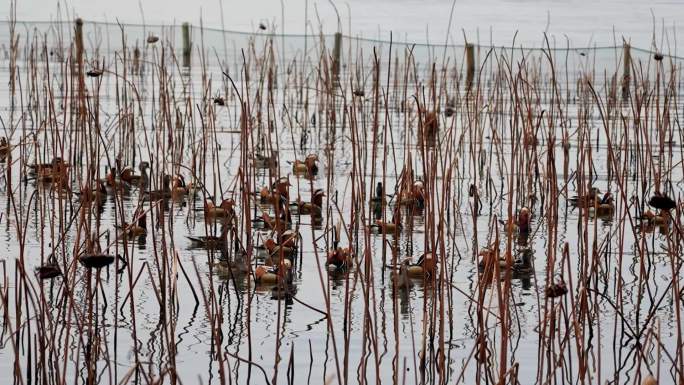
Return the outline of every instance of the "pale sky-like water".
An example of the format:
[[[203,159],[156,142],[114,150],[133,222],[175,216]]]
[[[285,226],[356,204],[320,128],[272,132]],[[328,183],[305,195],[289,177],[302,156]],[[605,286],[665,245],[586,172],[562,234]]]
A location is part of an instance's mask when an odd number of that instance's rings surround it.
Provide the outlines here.
[[[452,43],[462,43],[464,32],[469,40],[498,45],[510,45],[514,35],[518,31],[516,42],[528,46],[540,46],[545,30],[560,43],[567,36],[575,47],[612,45],[624,38],[632,41],[633,45],[644,48],[652,48],[654,21],[659,50],[675,54],[675,46],[684,47],[676,35],[682,35],[683,29],[677,23],[684,20],[684,2],[676,0],[604,0],[600,1],[578,0],[561,1],[551,0],[456,0],[450,36]],[[396,40],[437,43],[445,42],[452,2],[448,0],[353,0],[343,1],[283,0],[285,6],[283,23],[281,2],[277,0],[223,1],[223,22],[227,30],[254,31],[260,22],[274,23],[279,30],[295,34],[303,34],[308,5],[308,19],[317,33],[321,24],[325,33],[335,32],[337,25],[333,2],[339,11],[343,33],[359,36],[387,39],[391,30]],[[140,23],[144,21],[153,24],[170,24],[185,21],[198,24],[201,17],[206,27],[221,27],[221,0],[176,1],[156,0],[122,0],[116,1],[94,0],[75,0],[64,2],[37,0],[23,0],[18,3],[17,16],[18,20],[50,20],[58,17],[58,5],[65,17],[66,9],[88,20]],[[4,20],[9,17],[9,5],[0,14]],[[662,39],[664,29],[668,39]]]

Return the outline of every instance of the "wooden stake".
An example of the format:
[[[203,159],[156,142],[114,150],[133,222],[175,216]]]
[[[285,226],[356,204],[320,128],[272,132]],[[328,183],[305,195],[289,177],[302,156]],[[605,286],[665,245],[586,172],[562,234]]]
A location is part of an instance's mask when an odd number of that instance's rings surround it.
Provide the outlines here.
[[[623,43],[623,58],[624,66],[623,70],[622,89],[622,96],[623,100],[627,100],[629,97],[629,91],[631,75],[631,58],[630,45],[627,43]]]
[[[191,65],[191,56],[192,48],[191,50],[190,31],[190,24],[185,21],[182,25],[182,29],[183,51],[182,50],[183,58],[183,67],[189,68]]]
[[[466,61],[467,69],[466,86],[468,91],[471,89],[474,78],[475,72],[474,48],[474,46],[472,43],[466,43]]]

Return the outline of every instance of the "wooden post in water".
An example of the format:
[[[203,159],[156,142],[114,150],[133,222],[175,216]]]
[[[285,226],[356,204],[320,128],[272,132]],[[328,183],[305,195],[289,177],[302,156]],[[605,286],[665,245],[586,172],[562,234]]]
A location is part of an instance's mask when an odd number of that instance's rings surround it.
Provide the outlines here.
[[[466,73],[466,89],[468,92],[471,88],[473,83],[475,72],[474,48],[473,43],[466,43],[466,64],[467,68]]]
[[[332,65],[332,77],[334,82],[339,82],[340,64],[341,49],[342,39],[342,34],[338,31],[334,36],[333,60]]]
[[[190,37],[190,24],[185,21],[182,25],[182,31],[183,49],[182,53],[183,57],[183,61],[182,63],[183,67],[189,68],[191,65],[191,53],[192,53]]]
[[[75,20],[75,32],[74,37],[75,41],[76,55],[78,70],[78,74],[80,77],[83,73],[82,69],[83,65],[83,55],[84,51],[83,40],[83,21],[80,17]]]
[[[623,43],[623,59],[624,65],[623,69],[622,90],[622,96],[624,102],[629,98],[630,91],[631,69],[631,56],[630,45],[627,43]]]
[[[133,72],[136,76],[140,74],[140,59],[141,53],[139,48],[136,43],[136,46],[133,52]]]

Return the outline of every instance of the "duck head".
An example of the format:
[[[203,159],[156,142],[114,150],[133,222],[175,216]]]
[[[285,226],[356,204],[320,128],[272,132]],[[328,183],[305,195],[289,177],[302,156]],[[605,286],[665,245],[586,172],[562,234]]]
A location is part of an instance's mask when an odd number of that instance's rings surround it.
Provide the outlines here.
[[[519,231],[524,232],[525,232],[529,231],[530,225],[531,214],[529,209],[525,207],[524,207],[519,211],[516,223],[518,225]]]
[[[289,178],[285,177],[281,177],[275,184],[275,191],[280,194],[286,197],[289,193],[289,188],[291,185],[289,181]]]
[[[297,239],[299,235],[294,230],[288,229],[281,233],[278,238],[280,243],[286,246],[290,247],[294,247],[296,243],[296,239]]]
[[[166,174],[165,174],[162,179],[163,183],[163,189],[166,191],[170,190],[172,177],[170,175]]]
[[[235,207],[235,203],[234,199],[230,198],[226,199],[225,199],[221,202],[220,207],[224,209],[229,211],[233,209]]]
[[[185,188],[186,186],[186,184],[183,176],[179,174],[174,177],[173,178],[173,187],[176,188]]]
[[[214,208],[216,206],[211,198],[206,198],[204,202],[204,206],[205,210]]]
[[[420,180],[416,180],[413,185],[412,190],[415,199],[422,204],[423,201],[424,203],[425,195],[425,190],[423,182]]]
[[[322,189],[318,189],[316,190],[315,190],[312,196],[311,202],[315,205],[319,207],[322,207],[323,199],[325,197],[325,193]]]
[[[308,167],[309,165],[309,167],[314,165],[319,159],[317,154],[310,154],[306,157],[305,162]]]
[[[601,204],[612,204],[614,201],[613,195],[609,192],[606,192],[603,196],[602,201],[601,199]]]
[[[264,247],[270,252],[272,252],[277,247],[277,243],[272,239],[269,238],[264,241]]]

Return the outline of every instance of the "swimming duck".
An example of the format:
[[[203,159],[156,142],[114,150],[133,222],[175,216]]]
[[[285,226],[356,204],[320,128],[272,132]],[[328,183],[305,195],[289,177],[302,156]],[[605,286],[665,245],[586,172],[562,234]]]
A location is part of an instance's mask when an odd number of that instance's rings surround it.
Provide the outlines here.
[[[220,276],[224,277],[228,277],[236,275],[242,275],[248,272],[248,268],[243,259],[236,259],[233,261],[224,258],[220,258],[215,262],[214,267],[214,271]]]
[[[248,253],[242,246],[237,236],[234,240],[234,254],[232,258],[228,255],[228,251],[224,248],[218,249],[221,251],[221,255],[215,263],[214,266],[215,271],[221,276],[229,277],[235,275],[243,275],[249,271],[247,260]]]
[[[147,200],[154,200],[154,201],[158,200],[167,199],[171,197],[171,177],[168,175],[164,175],[163,178],[162,189],[158,190],[144,191],[144,198]]]
[[[504,231],[518,234],[525,235],[529,234],[530,229],[530,225],[531,215],[530,210],[526,207],[522,207],[518,213],[517,217],[514,219],[510,219],[507,221],[500,221],[500,223],[504,225]]]
[[[386,201],[385,196],[383,193],[383,186],[382,182],[378,182],[375,189],[375,194],[371,199],[371,204],[374,205],[383,205]]]
[[[289,229],[279,234],[278,239],[278,243],[286,247],[295,248],[297,247],[298,240],[300,239],[301,235],[297,232],[293,230]]]
[[[576,196],[569,198],[568,200],[571,205],[575,207],[584,208],[591,208],[595,206],[595,204],[600,203],[600,199],[601,191],[595,187],[589,186],[588,192],[586,195]]]
[[[10,151],[10,146],[6,137],[0,137],[0,159],[4,160],[6,158]]]
[[[332,273],[337,272],[345,271],[351,266],[352,260],[352,248],[343,248],[335,246],[333,249],[329,251],[327,255],[326,264],[328,271]]]
[[[376,221],[375,219],[375,224],[373,226],[377,228],[380,233],[389,234],[394,234],[399,230],[401,230],[402,226],[403,225],[399,222],[385,222],[379,219],[377,219]]]
[[[401,205],[410,206],[414,206],[423,207],[425,200],[425,191],[423,182],[420,180],[416,180],[412,185],[410,190],[403,192],[399,202]]]
[[[52,163],[47,164],[33,165],[32,168],[34,171],[38,180],[42,182],[57,182],[62,181],[67,179],[67,174],[68,164],[63,161],[62,158],[54,158]]]
[[[277,150],[271,150],[271,155],[265,155],[260,152],[257,152],[254,157],[253,160],[254,167],[263,169],[276,168],[278,164],[278,154]]]
[[[181,175],[177,175],[172,178],[172,186],[171,193],[172,197],[177,198],[181,198],[189,194],[190,191],[187,185],[186,185],[184,177]]]
[[[272,230],[279,232],[283,232],[289,228],[291,221],[289,210],[281,210],[281,214],[279,220],[276,220],[276,218],[270,216],[268,213],[264,212],[261,217],[255,219],[255,222],[261,222],[264,228]]]
[[[408,272],[407,264],[401,263],[398,270],[393,270],[391,274],[391,279],[394,286],[399,289],[410,289],[414,284]]]
[[[35,269],[35,273],[40,280],[49,280],[57,277],[62,275],[62,272],[53,255],[49,256],[47,263],[40,266]]]
[[[676,202],[672,199],[663,194],[658,191],[656,191],[654,195],[649,199],[649,205],[657,209],[664,210],[669,210],[673,209],[677,206]]]
[[[129,166],[125,167],[121,170],[119,175],[120,179],[131,185],[141,188],[146,188],[149,183],[149,177],[147,174],[147,170],[150,166],[149,162],[144,161],[139,164],[140,175],[135,175],[133,169]],[[120,164],[118,167],[120,168]]]
[[[395,210],[391,220],[391,222],[385,222],[380,219],[376,219],[374,224],[370,227],[377,229],[378,233],[390,234],[394,234],[398,231],[402,229],[402,226],[399,213],[397,212],[398,206]]]
[[[269,238],[264,241],[264,247],[271,255],[278,254],[282,251],[283,254],[287,256],[291,254],[294,250],[294,247],[285,245],[279,244],[274,240]]]
[[[642,219],[646,220],[649,224],[656,225],[665,225],[669,224],[671,216],[669,211],[664,210],[657,214],[651,211],[652,210],[648,210],[643,214]]]
[[[671,218],[670,212],[667,210],[662,210],[658,213],[655,213],[648,209],[639,219],[641,220],[638,225],[641,232],[648,233],[655,231],[657,227],[661,233],[667,233],[669,226]]]
[[[89,189],[88,186],[83,186],[79,194],[79,201],[85,203],[89,203],[94,202],[100,205],[104,203],[106,199],[107,195],[107,191],[104,183],[99,180],[94,181],[95,186]]]
[[[532,259],[533,253],[531,249],[523,249],[515,259],[513,259],[511,264],[509,265],[505,256],[500,254],[498,260],[495,262],[496,255],[496,251],[495,247],[491,246],[482,249],[478,254],[479,259],[478,264],[478,268],[481,272],[486,271],[487,268],[493,268],[492,263],[497,263],[500,271],[507,271],[509,270],[516,274],[522,275],[526,275],[533,272]]]
[[[30,173],[35,175],[40,173],[42,171],[47,173],[47,170],[67,168],[68,164],[60,157],[55,157],[50,163],[34,164],[29,165],[29,169]]]
[[[293,164],[293,172],[296,174],[301,174],[316,175],[318,171],[317,160],[318,162],[318,156],[315,154],[311,154],[306,157],[304,161],[295,160]]]
[[[124,231],[124,235],[132,238],[139,237],[146,235],[147,230],[146,227],[146,215],[144,210],[139,206],[135,211],[133,215],[134,221],[132,224],[128,224],[124,223],[120,228]]]
[[[658,385],[658,381],[657,380],[653,375],[649,374],[643,379],[641,385]]]
[[[264,265],[259,265],[255,270],[255,282],[258,284],[273,284],[278,283],[279,280],[286,282],[291,280],[291,274],[290,270],[291,266],[291,262],[285,258],[280,266],[276,266],[268,267]]]
[[[432,277],[436,274],[437,260],[432,252],[426,252],[420,256],[416,263],[412,263],[412,259],[410,257],[403,260],[401,265],[405,266],[408,277],[415,278]]]
[[[185,236],[190,240],[191,244],[191,248],[203,248],[209,250],[223,250],[227,248],[228,242],[228,229],[226,226],[222,226],[219,236],[212,235],[200,236]]]
[[[281,259],[281,257],[290,260],[292,256],[295,249],[291,247],[279,244],[274,240],[269,238],[265,240],[261,248],[266,253],[269,264],[278,264]]]
[[[262,203],[268,203],[275,204],[276,201],[285,202],[289,201],[289,188],[291,185],[287,177],[282,177],[275,182],[271,191],[267,187],[263,187],[259,194]]]
[[[297,206],[299,214],[308,215],[320,215],[322,211],[323,197],[326,195],[322,189],[318,189],[313,192],[311,199],[311,202],[303,202],[300,198],[295,202],[291,203],[291,206]]]
[[[613,197],[610,192],[606,192],[601,200],[595,207],[595,214],[600,217],[607,217],[612,216],[615,210],[615,206]]]
[[[204,204],[204,208],[205,218],[235,218],[235,202],[232,198],[228,198],[223,200],[219,206],[215,206],[214,202],[210,199],[205,200]]]

